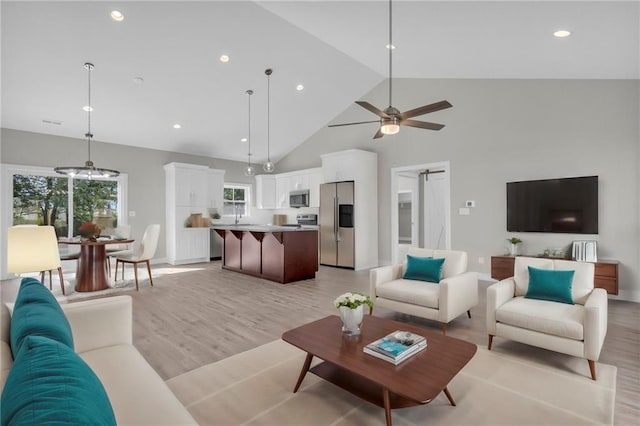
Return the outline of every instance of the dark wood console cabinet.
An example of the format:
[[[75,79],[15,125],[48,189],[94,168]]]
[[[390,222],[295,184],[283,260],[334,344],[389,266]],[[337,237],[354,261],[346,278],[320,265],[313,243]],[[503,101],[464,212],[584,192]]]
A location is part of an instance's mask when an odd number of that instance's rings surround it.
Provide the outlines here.
[[[602,288],[606,290],[608,294],[618,295],[618,261],[599,261],[594,263],[595,267],[594,286],[598,288]],[[491,256],[491,278],[498,280],[506,279],[513,276],[515,256]]]

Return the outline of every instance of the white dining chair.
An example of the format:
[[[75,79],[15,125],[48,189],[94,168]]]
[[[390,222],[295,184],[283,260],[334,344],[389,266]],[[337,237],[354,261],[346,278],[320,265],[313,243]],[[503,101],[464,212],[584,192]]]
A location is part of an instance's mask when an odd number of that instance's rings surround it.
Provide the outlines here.
[[[153,286],[150,264],[150,260],[155,254],[158,242],[160,230],[160,224],[151,224],[153,225],[148,225],[143,236],[140,244],[133,254],[127,254],[116,257],[115,277],[117,277],[118,267],[121,262],[122,266],[122,279],[124,279],[124,264],[129,263],[134,265],[134,273],[136,286],[136,290],[139,290],[138,281],[138,275],[137,271],[139,263],[144,263],[146,264],[151,286]]]

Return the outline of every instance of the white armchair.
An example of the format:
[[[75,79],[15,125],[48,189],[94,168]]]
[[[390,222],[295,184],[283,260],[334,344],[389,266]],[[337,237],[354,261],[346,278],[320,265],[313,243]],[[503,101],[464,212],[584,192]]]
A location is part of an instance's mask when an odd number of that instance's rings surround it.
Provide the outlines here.
[[[590,263],[540,258],[517,257],[515,261],[514,276],[487,287],[487,311],[488,349],[491,350],[493,337],[497,336],[558,352],[587,359],[592,379],[596,380],[595,363],[599,358],[607,330],[607,295],[604,289],[594,288],[594,265]],[[529,284],[529,266],[541,269],[562,270],[574,270],[571,292],[574,305],[551,301],[525,298]]]
[[[466,272],[467,266],[467,253],[462,251],[438,250],[415,248],[410,248],[408,252],[410,256],[441,258],[445,259],[442,269],[442,280],[438,283],[433,283],[402,278],[406,269],[406,263],[377,268],[370,270],[370,296],[375,306],[384,308],[432,320],[439,321],[442,325],[443,334],[446,335],[447,323],[462,314],[466,311],[470,319],[470,309],[478,304],[478,284],[477,275],[472,272]]]

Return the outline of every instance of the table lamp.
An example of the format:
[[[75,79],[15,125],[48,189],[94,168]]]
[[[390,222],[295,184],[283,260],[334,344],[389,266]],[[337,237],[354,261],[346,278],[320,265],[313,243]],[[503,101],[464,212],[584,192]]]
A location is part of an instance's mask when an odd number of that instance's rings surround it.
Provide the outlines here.
[[[28,272],[39,272],[57,269],[63,294],[65,294],[64,288],[64,284],[56,234],[53,226],[13,226],[8,229],[7,238],[7,272],[12,272],[18,274]]]

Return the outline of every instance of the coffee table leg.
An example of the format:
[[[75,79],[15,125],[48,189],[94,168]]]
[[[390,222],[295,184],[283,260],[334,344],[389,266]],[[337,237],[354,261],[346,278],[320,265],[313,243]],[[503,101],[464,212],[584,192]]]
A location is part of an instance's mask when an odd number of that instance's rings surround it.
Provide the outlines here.
[[[384,388],[382,390],[383,394],[383,398],[385,413],[386,422],[387,426],[391,426],[392,424],[391,410],[390,403],[390,398],[388,389]]]
[[[451,395],[447,387],[445,387],[443,391],[448,399],[452,406],[456,406],[456,404]]]
[[[294,388],[293,393],[296,393],[300,386],[306,374],[309,369],[313,356],[311,353],[307,353],[307,355],[301,371],[297,382]]]

